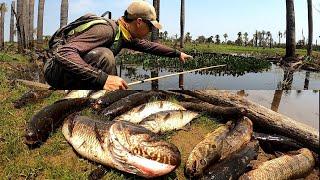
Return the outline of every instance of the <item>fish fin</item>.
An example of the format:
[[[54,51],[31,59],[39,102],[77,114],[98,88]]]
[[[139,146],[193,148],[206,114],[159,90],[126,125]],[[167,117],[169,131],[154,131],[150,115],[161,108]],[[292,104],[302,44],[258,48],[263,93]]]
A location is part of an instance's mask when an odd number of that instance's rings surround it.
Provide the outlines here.
[[[278,151],[275,151],[274,153],[277,158],[282,156],[286,154]]]
[[[72,137],[73,130],[75,125],[75,120],[74,119],[77,114],[78,113],[75,113],[73,114],[68,117],[70,120],[68,124],[68,129],[70,137]]]
[[[189,132],[190,130],[191,132],[192,127],[191,129],[191,124],[189,122],[187,125],[181,128],[181,130]]]
[[[91,180],[98,180],[103,178],[106,174],[112,170],[111,168],[104,166],[100,166],[96,169],[95,169],[89,174],[88,179]]]
[[[94,125],[94,130],[96,137],[99,142],[102,149],[103,151],[104,149],[103,147],[104,141],[100,133],[99,132],[96,122]]]

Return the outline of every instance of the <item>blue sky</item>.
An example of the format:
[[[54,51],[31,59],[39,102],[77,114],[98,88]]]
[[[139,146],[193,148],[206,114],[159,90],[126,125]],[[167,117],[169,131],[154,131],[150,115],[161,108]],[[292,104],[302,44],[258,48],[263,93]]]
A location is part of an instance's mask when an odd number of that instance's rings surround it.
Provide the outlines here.
[[[229,35],[229,39],[235,40],[239,31],[249,33],[249,37],[252,38],[252,34],[257,30],[271,31],[274,38],[278,40],[277,35],[279,31],[284,32],[286,25],[285,21],[286,15],[285,0],[195,0],[185,0],[186,12],[186,32],[190,32],[194,39],[201,35],[205,35],[206,37],[218,35],[222,36],[225,32]],[[121,16],[131,0],[69,0],[69,22],[88,12],[96,13],[100,15],[105,11],[109,10],[113,12],[113,18],[117,18]],[[164,30],[168,31],[170,35],[179,34],[180,22],[180,0],[161,0],[160,8],[160,21],[164,26]],[[46,0],[45,8],[44,27],[44,35],[52,35],[59,26],[60,8],[60,0]],[[297,40],[302,39],[302,29],[306,38],[307,38],[308,25],[307,20],[307,0],[295,0],[296,22],[296,28]],[[316,39],[320,45],[320,13],[314,9],[314,44]],[[9,33],[9,20],[10,12],[6,13],[5,32],[6,39],[8,39]],[[313,0],[314,6],[320,9],[320,0]],[[4,0],[8,7],[12,0]],[[35,15],[37,13],[37,0],[36,1]],[[151,3],[153,0],[146,0]],[[286,40],[282,38],[282,43]],[[35,27],[36,25],[36,18],[35,19]]]

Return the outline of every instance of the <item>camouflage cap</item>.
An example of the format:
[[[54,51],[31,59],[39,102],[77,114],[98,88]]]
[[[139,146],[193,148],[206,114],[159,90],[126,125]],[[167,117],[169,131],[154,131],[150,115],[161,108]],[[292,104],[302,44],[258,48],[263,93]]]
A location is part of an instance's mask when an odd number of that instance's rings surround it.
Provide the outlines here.
[[[145,1],[141,0],[135,0],[128,6],[127,10],[128,16],[126,16],[130,19],[133,19],[142,18],[142,19],[150,21],[157,29],[162,29],[162,25],[157,21],[157,17],[155,9],[152,5]]]

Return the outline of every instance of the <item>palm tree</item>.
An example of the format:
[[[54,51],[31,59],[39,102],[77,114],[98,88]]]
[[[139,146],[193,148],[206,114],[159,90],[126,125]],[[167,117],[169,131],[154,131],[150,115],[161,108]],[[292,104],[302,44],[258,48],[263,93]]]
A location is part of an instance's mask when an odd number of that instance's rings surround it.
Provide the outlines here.
[[[166,31],[164,31],[163,36],[164,40],[166,41],[168,38],[168,32]]]
[[[15,1],[12,1],[11,6],[11,11],[10,26],[10,37],[9,39],[11,43],[14,42],[14,30],[15,32],[14,27],[15,27],[14,24],[15,23],[14,18],[14,12],[15,8],[16,4],[15,6]]]
[[[313,32],[313,22],[312,7],[312,0],[307,0],[308,10],[308,26],[309,30],[308,35],[308,42],[307,55],[310,56],[311,56],[312,52],[312,48]]]
[[[244,34],[244,40],[245,46],[247,46],[248,38],[248,33],[246,31]]]
[[[290,58],[294,59],[293,58],[295,55],[296,47],[295,28],[295,17],[294,4],[294,0],[286,0],[286,16],[287,22],[286,29],[286,54],[285,56],[287,59]]]
[[[256,36],[255,41],[255,46],[258,47],[258,31],[256,29],[256,31],[255,38]]]
[[[34,37],[34,0],[29,0],[29,44],[32,48],[33,45]]]
[[[281,31],[278,32],[279,40],[279,47],[281,43],[282,33]]]
[[[0,49],[4,49],[4,25],[5,17],[6,7],[5,3],[1,3],[0,9],[1,7],[1,12],[0,27]]]
[[[216,40],[216,44],[220,44],[220,36],[218,35],[215,36]]]
[[[38,14],[37,29],[37,40],[39,44],[42,44],[43,42],[43,20],[44,10],[45,0],[39,0],[38,9]]]
[[[223,36],[225,39],[225,43],[227,43],[228,34],[226,32]]]
[[[61,4],[60,17],[60,28],[66,25],[67,25],[68,21],[68,0],[61,0]]]
[[[190,32],[187,32],[185,36],[185,42],[191,43],[190,42],[192,41],[192,37]]]
[[[267,31],[267,38],[269,41],[269,45],[271,49],[272,47],[272,41],[273,41],[271,32],[269,31]]]
[[[180,30],[181,34],[180,32],[181,35],[180,38],[181,36],[180,41],[180,48],[184,48],[184,36],[185,20],[185,0],[181,0],[181,7],[180,22]]]

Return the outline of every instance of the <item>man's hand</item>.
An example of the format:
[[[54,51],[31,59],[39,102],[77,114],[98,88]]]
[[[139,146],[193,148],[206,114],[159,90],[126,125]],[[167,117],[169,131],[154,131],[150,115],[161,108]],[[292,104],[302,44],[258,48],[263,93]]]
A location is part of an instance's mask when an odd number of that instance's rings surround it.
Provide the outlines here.
[[[110,90],[108,91],[117,90],[124,90],[128,89],[128,86],[126,82],[121,78],[117,76],[108,75],[108,77],[103,88],[105,90]]]
[[[181,54],[179,58],[181,62],[185,63],[187,59],[193,59],[193,57],[182,52],[181,53]]]

